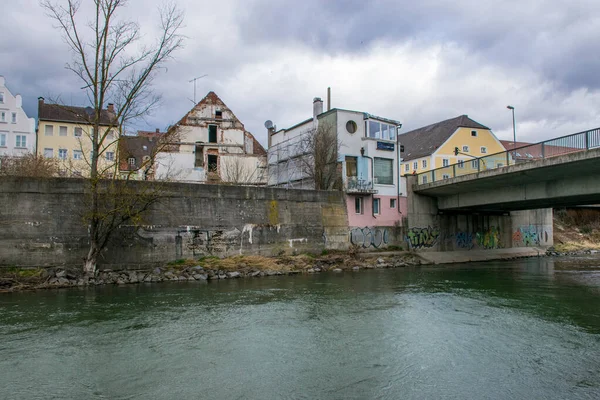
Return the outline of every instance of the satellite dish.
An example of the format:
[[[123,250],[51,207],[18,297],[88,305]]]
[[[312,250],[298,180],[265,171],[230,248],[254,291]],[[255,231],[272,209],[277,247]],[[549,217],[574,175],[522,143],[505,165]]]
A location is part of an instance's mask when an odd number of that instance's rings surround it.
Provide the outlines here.
[[[272,121],[270,120],[266,120],[264,124],[265,128],[270,129],[274,127],[272,126],[274,126]]]

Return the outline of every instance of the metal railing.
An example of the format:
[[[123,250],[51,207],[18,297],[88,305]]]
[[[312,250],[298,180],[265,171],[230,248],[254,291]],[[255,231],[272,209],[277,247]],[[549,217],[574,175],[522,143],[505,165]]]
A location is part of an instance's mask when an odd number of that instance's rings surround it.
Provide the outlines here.
[[[506,166],[545,159],[566,154],[584,151],[591,149],[600,147],[600,128],[594,129],[515,148],[501,152],[481,157],[474,157],[470,159],[461,160],[453,164],[417,174],[417,184],[423,184],[442,181],[442,180],[493,169],[501,168]]]

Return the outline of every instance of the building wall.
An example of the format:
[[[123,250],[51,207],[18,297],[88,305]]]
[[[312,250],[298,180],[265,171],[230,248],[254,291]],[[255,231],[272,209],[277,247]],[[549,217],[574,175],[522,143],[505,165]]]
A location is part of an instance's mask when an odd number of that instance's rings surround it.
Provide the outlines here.
[[[0,76],[0,91],[4,100],[0,102],[0,156],[4,155],[9,156],[18,156],[27,153],[34,153],[36,144],[35,129],[35,122],[34,118],[28,118],[22,107],[22,99],[20,95],[14,95],[6,86],[4,77]],[[17,147],[16,144],[17,135],[26,137],[26,145]],[[16,123],[11,122],[13,113],[16,114]],[[2,145],[2,138],[4,138],[4,145]],[[4,120],[1,118],[4,114]]]
[[[200,185],[177,183],[160,183],[162,198],[146,216],[140,227],[122,225],[100,258],[101,268],[160,265],[180,258],[198,258],[206,255],[227,256],[242,254],[276,255],[281,253],[308,252],[319,253],[324,249],[347,249],[349,244],[348,222],[343,194],[339,192],[291,190],[246,186],[214,185]],[[85,180],[60,178],[50,179],[21,178],[1,178],[0,183],[0,201],[20,206],[0,208],[0,221],[4,221],[0,234],[0,266],[29,266],[80,265],[88,246],[87,227],[82,224],[85,199],[83,191],[86,186]],[[143,188],[158,183],[133,181],[127,185]]]
[[[455,164],[462,160],[464,163],[464,169],[459,173],[469,173],[478,171],[477,166],[472,164],[472,159],[480,157],[485,157],[505,151],[501,143],[490,130],[467,128],[458,128],[454,134],[431,155],[417,159],[402,162],[401,170],[403,175],[413,174],[413,172],[420,173],[444,167],[444,159],[448,160],[449,165]],[[507,165],[506,155],[499,155],[501,156],[489,157],[483,162],[491,169],[499,163]],[[454,151],[457,146],[462,153],[465,145],[469,147],[469,151],[464,154],[454,155]],[[477,136],[473,137],[470,131],[477,131]],[[481,152],[483,146],[486,150],[486,153]],[[417,169],[414,168],[414,162],[417,162]],[[423,166],[423,161],[426,161],[426,166]],[[485,168],[482,164],[480,168]],[[440,171],[441,175],[445,172]],[[405,168],[408,164],[408,170]]]
[[[92,126],[83,124],[64,122],[59,122],[40,120],[38,124],[37,139],[37,154],[42,157],[47,155],[46,149],[51,149],[53,158],[58,159],[60,163],[60,167],[69,174],[80,172],[84,176],[89,175],[89,164],[91,155],[92,145],[91,138]],[[104,141],[99,161],[99,169],[109,169],[111,173],[115,173],[118,169],[118,160],[117,147],[118,131],[113,127],[113,135],[111,140],[108,136]],[[60,148],[67,151],[66,159],[59,159],[59,153]],[[74,158],[75,151],[82,151],[82,155],[83,159],[79,160]],[[46,126],[53,126],[52,135],[46,135]],[[67,132],[65,136],[60,135],[60,127],[67,127]],[[75,128],[81,128],[82,132],[81,136],[75,136]],[[100,134],[104,135],[108,128],[106,127],[100,127]],[[112,153],[112,160],[107,159],[107,153]]]

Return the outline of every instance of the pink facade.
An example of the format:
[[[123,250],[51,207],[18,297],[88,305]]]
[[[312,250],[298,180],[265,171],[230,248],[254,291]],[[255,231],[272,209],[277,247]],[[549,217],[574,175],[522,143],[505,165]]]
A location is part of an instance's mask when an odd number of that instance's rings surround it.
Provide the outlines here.
[[[396,224],[401,224],[402,218],[407,216],[407,201],[406,197],[378,195],[358,196],[347,193],[346,199],[349,227],[378,227],[393,226]],[[379,213],[374,215],[373,212],[373,199],[379,199]],[[361,213],[357,213],[357,205],[356,201],[357,197],[362,202],[361,207]],[[395,208],[391,207],[392,200],[395,201]]]

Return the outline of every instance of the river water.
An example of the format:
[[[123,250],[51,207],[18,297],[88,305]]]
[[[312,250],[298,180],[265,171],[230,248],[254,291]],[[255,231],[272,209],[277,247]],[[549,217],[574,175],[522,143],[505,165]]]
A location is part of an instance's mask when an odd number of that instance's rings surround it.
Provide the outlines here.
[[[0,399],[468,399],[600,399],[600,260],[579,259],[566,263],[544,258],[447,266],[319,274],[303,276],[182,283],[167,283],[0,294]]]

